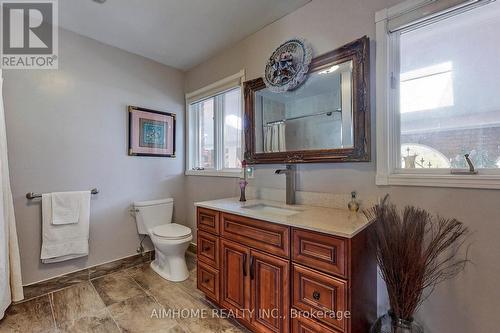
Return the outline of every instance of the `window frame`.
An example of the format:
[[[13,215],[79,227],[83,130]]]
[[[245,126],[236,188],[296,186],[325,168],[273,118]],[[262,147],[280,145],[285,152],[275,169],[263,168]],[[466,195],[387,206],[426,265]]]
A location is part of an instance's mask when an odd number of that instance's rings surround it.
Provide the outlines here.
[[[443,187],[470,188],[500,189],[500,169],[479,169],[479,173],[474,175],[461,175],[453,174],[447,169],[404,169],[400,167],[400,115],[398,111],[399,95],[399,38],[401,32],[389,32],[388,25],[389,19],[400,16],[427,4],[429,0],[410,0],[378,12],[375,17],[376,27],[376,85],[377,89],[376,98],[376,136],[377,158],[376,185],[387,186],[393,185]]]
[[[244,114],[243,109],[243,84],[246,71],[242,70],[237,73],[190,93],[186,94],[186,148],[185,175],[192,176],[207,176],[239,178],[242,176],[242,168],[224,168],[224,120],[223,111],[224,99],[215,97],[237,88],[240,90],[240,109],[242,122],[242,126]],[[215,164],[214,168],[209,168],[201,170],[193,169],[196,154],[198,150],[198,135],[199,129],[195,129],[192,123],[193,116],[190,111],[190,106],[194,104],[213,97],[214,99],[214,160]],[[241,158],[243,158],[244,141],[242,128],[241,131]]]

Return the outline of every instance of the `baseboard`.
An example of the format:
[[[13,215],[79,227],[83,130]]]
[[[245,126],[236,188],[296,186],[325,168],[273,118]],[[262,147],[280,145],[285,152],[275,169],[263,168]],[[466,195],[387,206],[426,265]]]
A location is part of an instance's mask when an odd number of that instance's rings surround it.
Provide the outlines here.
[[[101,277],[105,275],[146,263],[154,259],[154,250],[150,250],[142,254],[138,254],[97,265],[89,267],[58,276],[45,280],[26,285],[23,288],[25,298],[21,302],[72,286],[79,283]],[[196,255],[197,251],[197,247],[196,243],[190,243],[188,249],[189,255]]]
[[[188,252],[190,252],[194,254],[197,254],[197,244],[195,243],[190,243],[188,248]]]
[[[129,268],[141,265],[154,259],[154,249],[143,253],[130,256],[93,266],[45,280],[26,285],[23,288],[25,298],[21,302],[59,290],[64,289],[73,285],[101,277],[105,275]]]

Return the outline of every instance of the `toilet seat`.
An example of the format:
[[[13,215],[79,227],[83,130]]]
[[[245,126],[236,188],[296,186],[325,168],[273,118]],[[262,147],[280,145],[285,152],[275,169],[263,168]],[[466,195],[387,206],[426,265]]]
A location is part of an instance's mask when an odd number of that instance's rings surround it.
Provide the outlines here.
[[[172,223],[157,226],[152,229],[152,233],[162,239],[174,240],[183,239],[191,236],[191,229],[185,226],[178,224]]]

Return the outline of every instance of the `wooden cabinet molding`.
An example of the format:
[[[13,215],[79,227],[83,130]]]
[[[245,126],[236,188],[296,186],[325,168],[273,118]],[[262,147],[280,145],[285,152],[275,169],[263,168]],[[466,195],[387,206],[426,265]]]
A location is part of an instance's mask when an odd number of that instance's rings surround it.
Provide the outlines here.
[[[294,333],[340,333],[340,332],[324,325],[320,324],[319,322],[309,318],[303,317],[297,317],[292,318],[291,326],[292,326],[291,332]]]
[[[200,230],[197,234],[197,259],[217,269],[219,268],[219,237]]]
[[[258,332],[289,332],[289,311],[290,307],[289,292],[289,274],[290,268],[289,261],[284,259],[267,254],[259,251],[251,250],[251,265],[250,269],[251,289],[251,308],[253,315],[251,322]]]
[[[343,280],[332,277],[328,275],[299,265],[293,264],[292,270],[293,280],[292,295],[293,293],[292,305],[299,310],[309,313],[318,313],[318,320],[334,327],[343,332],[346,328],[346,322],[344,315],[347,310],[347,282]],[[342,313],[339,317],[335,317],[338,313]]]
[[[347,245],[345,239],[306,230],[292,228],[292,261],[306,265],[330,274],[335,274],[346,279],[347,269],[347,261],[348,257],[347,250]]]
[[[290,255],[289,227],[281,225],[253,219],[232,214],[222,213],[222,229],[221,233],[222,237],[233,240],[234,241],[275,255],[288,258]]]
[[[217,303],[219,302],[219,290],[220,284],[219,275],[219,271],[209,266],[199,262],[197,266],[197,288],[206,294],[208,298]]]
[[[219,218],[220,212],[199,207],[197,209],[197,225],[198,229],[217,235],[219,234],[220,226]]]
[[[249,309],[250,305],[249,285],[250,281],[248,277],[249,273],[249,269],[250,249],[242,245],[227,240],[221,239],[221,271],[222,273],[221,304],[224,308],[232,310],[241,317],[249,314],[243,309]]]

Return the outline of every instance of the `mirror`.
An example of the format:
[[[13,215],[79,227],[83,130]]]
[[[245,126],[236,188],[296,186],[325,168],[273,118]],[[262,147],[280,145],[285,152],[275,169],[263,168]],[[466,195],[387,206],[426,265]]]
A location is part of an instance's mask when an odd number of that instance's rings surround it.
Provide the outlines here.
[[[309,79],[296,90],[282,93],[273,93],[267,88],[257,91],[255,95],[254,113],[255,128],[255,153],[268,153],[307,150],[316,150],[349,147],[353,147],[352,127],[352,60],[338,64],[328,64],[322,68],[310,74]]]
[[[289,163],[355,161],[369,161],[368,60],[368,38],[365,37],[315,59],[311,63],[307,80],[295,90],[281,93],[270,92],[261,78],[245,82],[245,127],[246,149],[245,158],[250,163]]]

